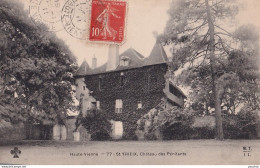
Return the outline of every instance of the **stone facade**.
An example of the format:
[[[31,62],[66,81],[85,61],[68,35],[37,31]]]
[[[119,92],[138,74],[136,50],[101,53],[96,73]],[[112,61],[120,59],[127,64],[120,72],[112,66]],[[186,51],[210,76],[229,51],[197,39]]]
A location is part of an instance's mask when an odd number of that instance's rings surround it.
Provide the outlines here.
[[[96,100],[100,102],[100,109],[101,109],[108,113],[109,120],[118,121],[122,121],[124,131],[123,138],[130,139],[136,138],[135,136],[136,124],[137,120],[155,106],[159,104],[164,96],[163,90],[165,87],[165,80],[164,75],[166,72],[167,68],[166,64],[158,64],[160,65],[149,66],[141,68],[131,69],[126,70],[94,75],[86,76],[85,78],[86,84],[88,89],[92,91],[92,95]],[[122,100],[122,111],[118,113],[116,111],[116,100]],[[142,108],[138,108],[138,103],[142,104]],[[100,88],[99,86],[100,78],[102,80]],[[124,78],[123,85],[121,79],[121,78]]]
[[[157,41],[149,56],[145,58],[138,52],[131,48],[119,55],[118,52],[118,47],[112,46],[109,47],[109,58],[108,62],[101,66],[96,68],[90,68],[85,60],[74,75],[76,82],[76,91],[78,100],[80,99],[80,95],[84,98],[82,106],[83,111],[83,115],[87,115],[86,112],[89,108],[95,107],[105,111],[108,115],[108,120],[110,120],[112,124],[112,138],[117,139],[138,139],[135,133],[137,126],[137,120],[150,110],[160,104],[161,101],[166,101],[168,106],[176,106],[183,107],[185,96],[180,89],[171,82],[169,73],[167,56],[161,44]]]

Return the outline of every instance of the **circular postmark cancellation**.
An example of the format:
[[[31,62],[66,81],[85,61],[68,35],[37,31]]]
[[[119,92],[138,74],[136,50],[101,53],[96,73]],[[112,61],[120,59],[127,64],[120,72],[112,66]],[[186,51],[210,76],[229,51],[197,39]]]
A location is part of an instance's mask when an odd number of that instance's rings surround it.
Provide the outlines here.
[[[68,0],[63,7],[62,10],[61,18],[62,24],[65,30],[72,36],[76,38],[84,40],[86,35],[86,33],[88,30],[88,26],[89,18],[91,7],[91,0]]]
[[[42,24],[46,25],[48,29],[47,31],[59,31],[63,29],[63,27],[61,21],[61,16],[62,8],[64,5],[64,0],[30,0],[29,13],[32,19],[37,26],[41,26]]]

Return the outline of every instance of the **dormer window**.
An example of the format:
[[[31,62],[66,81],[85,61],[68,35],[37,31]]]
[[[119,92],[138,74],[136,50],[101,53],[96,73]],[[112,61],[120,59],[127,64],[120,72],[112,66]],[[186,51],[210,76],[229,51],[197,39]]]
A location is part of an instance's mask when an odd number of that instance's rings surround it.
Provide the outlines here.
[[[120,66],[129,66],[130,59],[128,59],[130,58],[126,56],[122,56],[120,62]]]

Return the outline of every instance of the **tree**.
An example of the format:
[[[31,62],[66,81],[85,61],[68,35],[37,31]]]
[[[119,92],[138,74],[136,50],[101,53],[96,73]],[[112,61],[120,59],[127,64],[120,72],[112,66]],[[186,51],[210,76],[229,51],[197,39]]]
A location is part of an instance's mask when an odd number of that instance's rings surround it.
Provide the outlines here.
[[[258,33],[253,25],[243,25],[236,30],[234,34],[237,39],[240,39],[241,43],[242,44],[238,47],[242,50],[235,50],[231,51],[226,60],[216,69],[222,69],[222,74],[218,76],[219,92],[222,112],[228,114],[234,114],[238,113],[242,106],[248,105],[255,110],[259,109],[259,92],[255,92],[258,90],[259,73],[258,58],[259,60],[258,47]],[[210,109],[214,107],[214,102],[211,95],[212,95],[210,84],[211,81],[209,77],[210,75],[210,70],[209,66],[201,66],[197,68],[191,68],[183,71],[182,74],[177,77],[177,80],[183,84],[190,85],[191,89],[189,96],[191,100],[191,105],[193,109],[197,111],[198,115],[202,115],[209,114]]]
[[[190,83],[192,88],[198,93],[201,91],[205,93],[200,93],[200,99],[204,99],[207,107],[211,105],[211,100],[213,100],[216,120],[216,138],[219,140],[223,140],[223,133],[221,111],[221,95],[224,88],[220,80],[229,82],[238,75],[225,71],[226,66],[226,62],[232,53],[239,50],[248,56],[245,52],[241,51],[238,47],[242,40],[238,38],[230,31],[233,31],[232,26],[233,21],[238,10],[238,6],[234,0],[177,0],[172,3],[169,11],[170,19],[166,26],[165,33],[160,36],[162,41],[164,41],[166,45],[174,44],[172,64],[176,67],[184,67],[186,76],[193,77],[185,81]]]
[[[1,82],[0,93],[0,113],[1,117],[9,121],[14,122],[21,121],[33,123],[35,122],[43,124],[53,124],[59,122],[64,122],[66,115],[67,109],[72,108],[72,91],[71,86],[73,83],[73,74],[77,67],[75,58],[66,45],[53,34],[49,32],[46,32],[46,26],[36,27],[32,22],[23,9],[22,5],[16,2],[2,0],[0,3],[0,22],[1,42],[4,36],[7,45],[1,45],[0,58],[0,78]]]

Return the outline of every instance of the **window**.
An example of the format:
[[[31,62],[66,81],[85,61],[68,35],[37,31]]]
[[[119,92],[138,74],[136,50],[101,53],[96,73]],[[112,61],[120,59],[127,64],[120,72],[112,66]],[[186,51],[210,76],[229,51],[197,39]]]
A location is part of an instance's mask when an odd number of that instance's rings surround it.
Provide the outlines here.
[[[90,106],[91,104],[91,109],[93,109],[97,108],[97,102],[91,102]]]
[[[148,90],[150,90],[150,74],[149,76],[148,74],[147,85]]]
[[[123,72],[121,72],[120,75],[120,85],[123,86],[124,86],[125,82],[126,84],[126,79],[124,78],[126,78]]]
[[[157,80],[156,76],[150,76],[149,74],[148,79],[148,90],[152,90],[151,89],[156,87],[157,85]]]
[[[138,101],[137,105],[137,109],[142,109],[142,102],[140,101]]]
[[[122,113],[122,111],[123,103],[121,99],[117,99],[116,101],[115,110],[116,113]]]
[[[14,92],[14,97],[17,98],[18,96],[17,92]]]
[[[129,57],[125,56],[122,56],[120,62],[120,66],[129,66],[129,61],[130,61]]]
[[[83,90],[87,89],[85,88],[87,87],[83,86]]]
[[[98,83],[98,88],[100,92],[101,90],[102,79],[101,76],[99,76]]]
[[[171,83],[169,86],[169,89],[170,93],[174,94],[176,97],[181,98],[182,98],[182,95],[180,91],[175,88]]]
[[[123,60],[123,66],[129,66],[129,60]]]
[[[100,109],[100,101],[97,101],[96,104],[96,108],[99,109]]]

